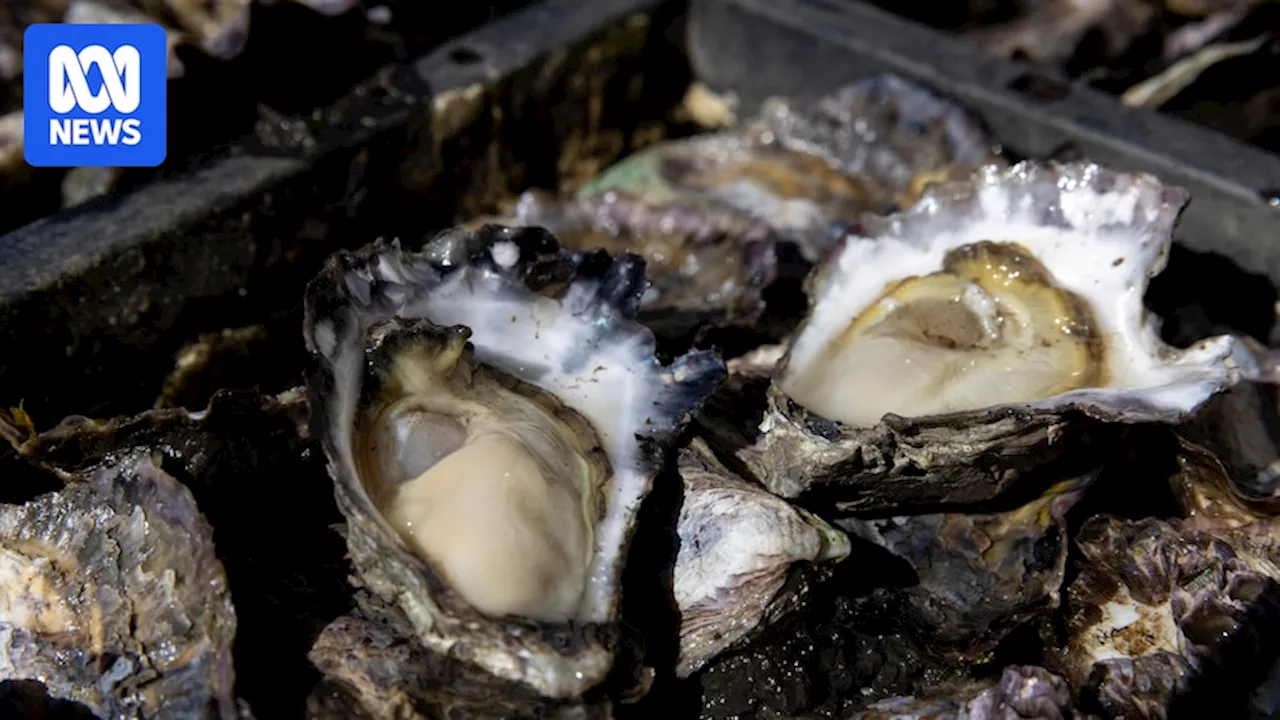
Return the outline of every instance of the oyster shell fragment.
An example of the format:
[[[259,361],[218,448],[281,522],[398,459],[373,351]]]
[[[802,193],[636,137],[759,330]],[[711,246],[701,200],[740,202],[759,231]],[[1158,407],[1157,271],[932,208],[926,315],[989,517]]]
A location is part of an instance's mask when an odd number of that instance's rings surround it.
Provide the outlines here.
[[[545,230],[489,226],[473,233],[460,229],[444,233],[417,255],[383,243],[335,256],[308,288],[304,335],[317,364],[309,382],[313,432],[323,439],[340,508],[348,520],[348,546],[362,584],[406,613],[423,645],[551,698],[572,698],[601,683],[612,664],[620,575],[638,509],[662,463],[659,443],[672,434],[724,376],[723,364],[711,353],[691,353],[664,367],[655,359],[653,334],[633,320],[643,286],[643,262],[636,256],[562,253]]]
[[[1213,337],[1181,351],[1164,345],[1141,299],[1148,280],[1163,268],[1172,240],[1172,227],[1188,195],[1144,175],[1116,174],[1093,164],[1046,165],[1023,163],[1011,168],[984,167],[968,181],[935,186],[909,212],[867,221],[810,278],[811,311],[777,367],[758,441],[742,455],[769,489],[785,497],[824,492],[843,510],[891,509],[908,503],[967,502],[992,498],[1027,471],[1057,460],[1088,463],[1089,434],[1114,435],[1133,423],[1180,423],[1241,378],[1257,374],[1256,360],[1231,337]]]
[[[1071,703],[1070,688],[1064,679],[1037,666],[1009,666],[1004,669],[999,680],[993,684],[977,682],[958,688],[947,697],[898,697],[876,702],[865,710],[851,714],[848,720],[1062,720],[1070,715]]]
[[[0,506],[0,679],[41,681],[51,696],[80,703],[99,717],[174,717],[238,719],[231,651],[237,620],[222,566],[213,549],[212,530],[197,508],[189,491],[160,469],[149,455],[129,455],[70,481],[63,490],[38,497],[22,505]]]
[[[804,597],[809,583],[819,581],[823,572],[811,573],[808,578],[795,571],[804,568],[811,570],[843,560],[851,552],[848,537],[819,518],[737,477],[718,462],[700,438],[680,452],[679,471],[685,489],[677,527],[680,543],[674,570],[674,598],[681,615],[680,653],[675,674],[685,678],[718,653],[796,606]]]

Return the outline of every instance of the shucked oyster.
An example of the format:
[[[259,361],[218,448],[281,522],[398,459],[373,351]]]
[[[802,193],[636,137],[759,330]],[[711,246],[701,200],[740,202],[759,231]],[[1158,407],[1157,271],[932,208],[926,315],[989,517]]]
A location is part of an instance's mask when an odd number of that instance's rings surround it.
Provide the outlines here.
[[[679,471],[684,487],[677,528],[680,544],[674,567],[674,598],[681,615],[680,650],[676,672],[681,677],[689,675],[713,656],[795,607],[803,599],[808,583],[820,580],[822,565],[841,561],[851,552],[848,537],[819,518],[739,478],[717,461],[700,438],[680,453]]]
[[[128,454],[107,465],[70,480],[63,489],[36,497],[24,504],[0,506],[0,680],[39,680],[50,696],[77,702],[99,717],[142,718],[168,717],[233,719],[239,717],[234,693],[231,648],[237,621],[222,565],[213,551],[212,530],[197,509],[190,492],[158,467],[157,462],[145,454]]]
[[[1215,337],[1182,351],[1163,345],[1142,298],[1148,279],[1163,268],[1185,191],[1161,185],[1151,176],[1117,174],[1091,164],[1040,166],[1024,163],[1009,169],[986,167],[967,182],[935,186],[908,213],[867,221],[861,235],[851,235],[810,279],[810,312],[776,371],[759,440],[742,455],[771,490],[787,498],[810,492],[829,494],[844,510],[897,507],[910,502],[961,502],[991,498],[1023,473],[1054,459],[1085,464],[1090,432],[1117,432],[1130,422],[1179,422],[1256,367],[1251,355],[1230,337]]]
[[[617,617],[620,573],[637,510],[662,462],[656,443],[670,435],[725,375],[715,355],[691,352],[665,367],[655,360],[652,333],[632,320],[643,288],[643,262],[634,256],[562,253],[545,230],[488,226],[476,232],[449,231],[415,255],[382,243],[335,256],[307,289],[305,339],[317,362],[309,383],[313,432],[323,440],[341,509],[348,520],[348,546],[362,584],[406,613],[423,645],[553,699],[574,697],[601,683],[612,664],[612,625]]]

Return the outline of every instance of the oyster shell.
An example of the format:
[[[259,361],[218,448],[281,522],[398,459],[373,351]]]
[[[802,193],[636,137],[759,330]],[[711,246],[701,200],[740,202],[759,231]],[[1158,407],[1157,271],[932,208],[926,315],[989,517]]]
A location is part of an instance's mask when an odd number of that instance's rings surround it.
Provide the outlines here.
[[[165,472],[181,480],[216,531],[217,550],[235,602],[237,636],[234,651],[237,694],[262,718],[298,716],[305,695],[315,682],[315,670],[304,656],[318,630],[351,607],[345,543],[332,526],[343,519],[336,507],[319,442],[305,436],[308,414],[304,392],[295,390],[272,397],[250,392],[218,391],[205,410],[161,409],[104,421],[74,416],[41,433],[0,423],[0,433],[16,445],[20,456],[59,475],[84,476],[122,456],[162,452]]]
[[[684,489],[677,527],[680,545],[675,562],[673,592],[681,616],[679,656],[676,669],[677,677],[686,677],[722,651],[792,609],[804,598],[809,583],[821,580],[830,573],[813,570],[845,559],[851,550],[848,538],[823,520],[737,477],[720,463],[701,439],[696,439],[679,454],[679,471]]]
[[[1192,716],[1237,716],[1246,712],[1251,693],[1267,681],[1268,673],[1280,656],[1280,588],[1280,569],[1267,551],[1274,547],[1274,541],[1255,542],[1274,534],[1276,528],[1268,522],[1264,532],[1235,530],[1210,533],[1179,529],[1176,524],[1153,519],[1130,521],[1099,515],[1083,524],[1076,541],[1086,560],[1066,596],[1068,643],[1058,660],[1085,703],[1098,707],[1108,716],[1164,718],[1175,708]]]
[[[1037,666],[1008,666],[996,683],[969,683],[944,697],[937,694],[927,697],[897,697],[874,703],[866,709],[848,716],[848,720],[1060,720],[1070,716],[1071,702],[1070,690],[1065,680]]]
[[[214,551],[211,526],[202,517],[190,492],[158,467],[158,461],[145,454],[127,454],[81,477],[72,476],[64,489],[36,497],[25,504],[0,506],[0,679],[40,681],[50,696],[78,702],[99,717],[177,717],[233,719],[239,717],[233,686],[231,646],[236,632],[236,617],[223,568]]]
[[[770,490],[786,498],[819,493],[844,511],[897,510],[913,503],[970,502],[992,498],[1028,471],[1059,461],[1066,477],[1090,469],[1100,439],[1113,438],[1134,423],[1180,423],[1238,380],[1258,373],[1254,357],[1231,337],[1212,337],[1182,351],[1166,346],[1157,335],[1158,320],[1144,309],[1141,298],[1149,278],[1162,270],[1186,193],[1145,175],[1116,174],[1093,164],[1040,165],[1025,162],[1012,168],[985,167],[966,182],[935,186],[909,212],[881,219],[870,218],[810,278],[811,309],[775,373],[758,439],[740,455]]]
[[[900,624],[937,649],[978,657],[993,648],[1011,631],[1030,618],[1057,609],[1066,566],[1068,546],[1065,513],[1079,500],[1094,479],[1090,476],[1059,484],[1035,500],[1013,511],[979,514],[944,513],[876,519],[840,519],[836,524],[856,536],[880,546],[909,565],[916,575],[916,583],[902,589],[880,588],[858,601],[868,615],[881,615]]]
[[[317,364],[309,380],[313,432],[323,440],[340,508],[348,520],[348,547],[362,584],[406,613],[423,645],[551,698],[572,698],[600,684],[611,668],[621,569],[638,507],[662,463],[658,443],[673,433],[724,376],[723,364],[711,353],[689,353],[665,368],[655,359],[653,334],[633,320],[643,286],[643,262],[637,257],[562,253],[553,239],[541,229],[488,226],[478,231],[448,230],[417,255],[383,243],[335,256],[307,289],[304,337]]]

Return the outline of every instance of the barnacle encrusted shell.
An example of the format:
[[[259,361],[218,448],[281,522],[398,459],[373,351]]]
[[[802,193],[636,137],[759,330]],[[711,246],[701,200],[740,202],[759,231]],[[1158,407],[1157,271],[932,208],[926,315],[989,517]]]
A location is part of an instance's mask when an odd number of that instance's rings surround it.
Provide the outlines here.
[[[362,584],[406,613],[425,647],[477,665],[497,677],[522,684],[549,698],[569,698],[600,684],[611,667],[621,572],[637,511],[662,463],[660,446],[725,375],[723,365],[713,353],[690,353],[663,367],[654,356],[654,334],[633,320],[644,285],[643,261],[635,256],[561,252],[553,238],[542,229],[488,226],[476,231],[448,230],[416,254],[379,242],[357,252],[336,254],[307,290],[305,338],[316,364],[308,382],[314,435],[323,439],[340,508],[348,520],[348,546]],[[470,565],[437,546],[407,541],[440,528],[393,526],[376,496],[378,489],[414,493],[438,469],[446,466],[463,474],[474,472],[464,518],[448,518],[458,532],[484,542],[458,544],[460,549],[507,548],[517,555],[538,550],[551,541],[539,533],[587,538],[589,557],[568,556],[546,580],[548,588],[579,580],[579,594],[555,606],[514,605],[515,614],[480,611],[474,591],[445,579],[463,572],[482,574],[486,566]],[[487,473],[503,461],[522,457],[538,466],[515,480],[546,483],[535,503],[578,503],[578,510],[558,516],[555,528],[513,506],[507,479]],[[478,441],[483,437],[507,444],[488,455]],[[490,498],[471,492],[477,484],[493,486],[500,494]],[[514,531],[529,532],[524,541],[483,535]],[[382,445],[370,445],[369,433],[382,433]],[[443,503],[459,500],[448,494],[434,496]]]
[[[1015,510],[991,513],[945,513],[870,519],[847,518],[836,521],[836,525],[900,558],[915,571],[917,582],[905,588],[880,588],[858,602],[868,616],[880,616],[899,624],[935,649],[976,658],[991,649],[1023,622],[1058,608],[1068,553],[1067,527],[1064,516],[1094,480],[1092,475],[1057,484],[1043,495]]]
[[[99,717],[167,717],[237,719],[231,648],[238,624],[222,566],[213,548],[212,531],[188,490],[159,468],[158,460],[145,453],[129,453],[80,476],[72,475],[64,488],[21,504],[0,506],[0,680],[39,680],[50,696],[80,703]]]
[[[745,481],[723,466],[699,437],[679,453],[678,469],[683,485],[683,498],[677,524],[680,544],[675,563],[673,593],[680,616],[680,650],[675,674],[686,677],[721,651],[772,622],[801,603],[811,583],[820,581],[827,568],[849,556],[850,546],[847,536],[821,519]]]
[[[1158,320],[1142,306],[1147,280],[1163,269],[1172,240],[1172,228],[1188,194],[1146,175],[1113,173],[1094,164],[1042,165],[1023,163],[1011,168],[984,167],[965,182],[936,185],[907,213],[867,220],[810,278],[810,311],[776,370],[758,440],[741,454],[769,489],[787,498],[818,493],[848,511],[897,508],[914,503],[967,502],[992,498],[1026,472],[1057,460],[1089,468],[1091,439],[1123,432],[1128,423],[1180,423],[1241,377],[1256,372],[1256,360],[1231,337],[1214,337],[1182,350],[1166,346],[1158,336]]]

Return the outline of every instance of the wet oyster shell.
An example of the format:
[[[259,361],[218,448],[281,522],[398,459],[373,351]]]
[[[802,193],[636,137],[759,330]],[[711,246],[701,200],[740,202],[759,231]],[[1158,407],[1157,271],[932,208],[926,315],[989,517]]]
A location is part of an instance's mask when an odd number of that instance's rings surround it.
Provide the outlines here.
[[[770,490],[786,498],[811,497],[845,512],[899,512],[905,507],[984,501],[997,496],[1028,472],[1041,469],[1065,478],[1078,475],[1097,465],[1097,450],[1111,446],[1135,423],[1183,423],[1211,398],[1243,378],[1257,375],[1256,360],[1230,337],[1210,338],[1184,351],[1167,348],[1158,338],[1157,319],[1142,308],[1140,286],[1163,268],[1172,239],[1172,228],[1187,196],[1183,190],[1163,186],[1150,176],[1117,174],[1090,163],[1042,166],[1023,162],[1012,168],[985,167],[966,182],[935,186],[908,212],[884,218],[870,218],[810,278],[811,314],[793,337],[769,387],[766,412],[748,447],[732,448]],[[986,232],[997,234],[1019,225],[1053,233],[1072,232],[1107,240],[1122,238],[1129,253],[1092,264],[1090,272],[1114,274],[1102,287],[1136,267],[1145,271],[1104,299],[1106,316],[1126,344],[1117,362],[1133,357],[1169,373],[1164,385],[1132,387],[1084,387],[1036,401],[942,414],[907,417],[889,413],[871,427],[858,427],[826,419],[796,403],[780,389],[794,361],[798,343],[807,342],[805,332],[820,314],[827,321],[846,310],[841,303],[822,303],[824,294],[853,287],[870,291],[899,278],[881,277],[857,280],[855,259],[869,253],[912,252],[912,262],[922,262],[921,248],[936,252]]]
[[[301,699],[315,682],[315,671],[304,655],[322,626],[351,608],[345,543],[333,527],[343,519],[335,505],[321,447],[306,435],[308,409],[301,389],[273,396],[227,391],[216,392],[205,410],[164,409],[103,421],[71,416],[49,430],[33,435],[30,427],[0,431],[19,446],[19,456],[62,475],[86,475],[124,455],[162,452],[165,472],[181,480],[216,531],[217,550],[235,601],[237,637],[234,653],[237,693],[262,718],[295,716],[302,710]]]
[[[876,702],[866,709],[848,716],[848,720],[1061,720],[1070,716],[1071,702],[1070,690],[1066,681],[1042,668],[1033,666],[1009,666],[1004,669],[999,680],[993,684],[974,682],[945,696],[898,697]]]
[[[664,367],[653,357],[654,335],[633,320],[643,287],[643,263],[638,257],[564,253],[543,229],[487,226],[477,231],[447,230],[417,255],[381,241],[354,253],[339,253],[308,287],[304,336],[316,362],[308,382],[313,434],[323,439],[339,507],[348,520],[347,543],[360,580],[370,591],[406,612],[422,644],[552,698],[572,698],[600,684],[612,666],[621,571],[638,508],[662,464],[661,442],[674,433],[724,376],[723,364],[711,353],[691,353]],[[537,623],[517,618],[489,618],[470,606],[396,534],[374,505],[354,466],[351,435],[358,403],[376,389],[367,384],[367,366],[385,362],[376,343],[402,333],[386,323],[399,322],[407,332],[439,333],[438,323],[471,328],[475,359],[494,371],[555,397],[594,426],[614,471],[608,486],[602,488],[588,591],[576,618],[566,623]],[[368,341],[376,352],[366,358]]]
[[[904,561],[915,572],[917,583],[902,589],[880,588],[858,601],[868,615],[880,615],[899,624],[938,650],[978,659],[1022,623],[1057,608],[1066,568],[1068,541],[1065,514],[1080,498],[1092,482],[1092,475],[1058,484],[1043,495],[1020,508],[1007,512],[975,514],[949,513],[875,519],[841,519],[835,523],[855,536],[877,545]]]
[[[684,488],[677,526],[680,545],[675,562],[673,595],[680,614],[680,648],[675,675],[684,678],[705,664],[709,659],[795,608],[804,598],[811,583],[819,582],[830,575],[830,565],[844,560],[851,550],[848,537],[819,518],[743,480],[724,467],[701,439],[696,438],[680,452],[678,469]]]
[[[550,720],[582,720],[610,718],[610,702],[603,698],[550,701],[529,689],[517,687],[473,666],[429,649],[417,640],[415,630],[403,612],[369,593],[358,593],[356,609],[330,623],[318,637],[308,657],[326,677],[308,699],[308,717],[314,720],[346,720],[360,717],[434,720],[443,717],[461,720],[500,717],[523,718],[535,717]]]
[[[1099,515],[1085,522],[1075,540],[1086,560],[1066,596],[1068,645],[1060,654],[1058,661],[1085,703],[1109,716],[1165,718],[1174,710],[1196,716],[1233,716],[1246,712],[1251,693],[1264,682],[1280,655],[1280,571],[1248,534],[1237,531],[1210,533],[1179,529],[1175,524],[1153,519],[1130,521]]]
[[[0,679],[41,681],[51,696],[78,702],[99,717],[176,717],[238,719],[231,648],[236,631],[236,616],[221,563],[215,554],[211,530],[188,490],[159,468],[158,461],[145,454],[132,454],[69,481],[62,490],[40,496],[24,504],[0,506],[0,632]]]

